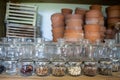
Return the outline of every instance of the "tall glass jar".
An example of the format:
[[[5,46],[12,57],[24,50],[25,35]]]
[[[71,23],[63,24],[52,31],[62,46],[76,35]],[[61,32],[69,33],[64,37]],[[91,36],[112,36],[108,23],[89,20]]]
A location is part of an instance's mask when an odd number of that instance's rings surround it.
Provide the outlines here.
[[[50,73],[50,69],[49,62],[50,64],[49,60],[48,60],[44,58],[45,59],[39,59],[35,61],[35,73],[39,76],[48,76]]]
[[[17,65],[18,61],[17,60],[11,59],[5,59],[4,62],[5,69],[5,73],[11,75],[16,75],[18,72],[18,63]]]
[[[97,75],[98,63],[96,59],[95,50],[96,49],[94,45],[90,44],[87,44],[85,47],[84,60],[83,58],[84,63],[83,61],[84,66],[83,64],[83,69],[84,75],[89,76],[96,76]]]
[[[32,76],[34,73],[34,61],[31,59],[20,59],[19,62],[19,74],[22,76]]]
[[[99,69],[98,67],[99,74],[106,75],[112,75],[112,61],[108,58],[102,58],[104,59],[100,59],[99,64]]]
[[[52,70],[52,75],[55,76],[65,76],[66,72],[66,68],[65,61],[63,60],[55,60],[53,61],[52,62],[51,68]]]
[[[82,75],[82,66],[81,68],[82,62],[79,60],[74,60],[76,59],[72,60],[69,60],[68,63],[67,69],[67,73],[72,76],[78,76]]]

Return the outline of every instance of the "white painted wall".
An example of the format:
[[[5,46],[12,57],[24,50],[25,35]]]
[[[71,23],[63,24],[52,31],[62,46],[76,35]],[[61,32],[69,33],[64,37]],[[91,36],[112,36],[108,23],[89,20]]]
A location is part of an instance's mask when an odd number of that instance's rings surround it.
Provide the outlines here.
[[[52,40],[52,34],[51,29],[52,31],[51,23],[51,19],[50,19],[52,14],[54,13],[58,13],[61,12],[62,7],[63,8],[70,8],[74,10],[72,11],[74,11],[76,7],[84,8],[85,9],[89,10],[89,6],[91,5],[74,4],[68,4],[54,3],[22,3],[25,4],[30,5],[34,5],[38,6],[38,11],[37,22],[37,26],[41,28],[40,29],[42,33],[42,37],[45,38],[47,39],[45,40]],[[106,16],[105,12],[105,8],[108,6],[102,6],[102,10],[105,17]]]

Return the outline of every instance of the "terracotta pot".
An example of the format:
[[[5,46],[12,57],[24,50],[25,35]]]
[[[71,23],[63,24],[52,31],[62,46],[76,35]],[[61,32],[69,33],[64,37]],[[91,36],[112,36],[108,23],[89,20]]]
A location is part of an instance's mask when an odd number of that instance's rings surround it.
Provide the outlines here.
[[[81,15],[77,14],[70,14],[65,17],[66,20],[71,19],[83,19],[83,17]]]
[[[63,32],[68,33],[83,33],[83,30],[82,29],[80,30],[68,29],[67,29]]]
[[[100,39],[101,38],[101,35],[100,32],[85,32],[85,38],[90,39],[92,40],[92,37],[93,39],[96,38],[96,39]],[[94,38],[93,37],[94,37]]]
[[[108,18],[107,23],[109,24],[114,23],[114,24],[118,22],[120,22],[120,18]]]
[[[69,26],[67,27],[72,26],[74,27],[75,26],[82,26],[83,25],[83,21],[80,19],[68,19],[70,20],[66,20],[66,26]]]
[[[54,28],[55,27],[65,27],[65,24],[52,24],[51,26]]]
[[[104,26],[104,17],[100,17],[99,19],[99,23],[98,24],[102,26]]]
[[[69,8],[62,8],[61,11],[61,13],[65,16],[69,14],[72,14],[73,10]]]
[[[52,22],[57,21],[64,21],[65,18],[63,14],[61,13],[55,13],[51,15],[51,20]]]
[[[99,21],[100,18],[95,17],[97,18],[93,17],[86,17],[85,22],[87,24],[99,24],[99,22],[100,20]]]
[[[99,17],[103,16],[101,11],[97,10],[88,10],[90,11],[86,12],[86,17]]]
[[[101,36],[100,33],[96,35],[97,34],[90,34],[92,35],[88,34],[85,33],[85,39],[88,39],[91,43],[95,43],[97,40],[101,40]]]
[[[118,18],[116,17],[120,18],[120,9],[111,9],[113,10],[108,10],[107,15],[109,18],[116,18],[114,17]]]
[[[60,26],[65,25],[64,21],[52,21],[52,26]]]
[[[93,5],[91,5],[90,8],[90,10],[97,10],[101,11],[102,10],[102,6],[97,4]]]
[[[65,30],[66,29],[70,29],[77,30],[82,30],[82,26],[66,26]]]
[[[84,26],[85,33],[86,32],[100,32],[100,25],[96,24],[88,24]]]
[[[77,7],[75,10],[75,14],[79,14],[83,16],[85,15],[86,11],[85,9],[79,8]]]
[[[53,29],[52,27],[52,32],[62,32],[66,29],[63,27],[54,27]]]
[[[106,11],[113,10],[118,9],[116,10],[120,9],[120,5],[113,5],[108,7],[107,6]]]

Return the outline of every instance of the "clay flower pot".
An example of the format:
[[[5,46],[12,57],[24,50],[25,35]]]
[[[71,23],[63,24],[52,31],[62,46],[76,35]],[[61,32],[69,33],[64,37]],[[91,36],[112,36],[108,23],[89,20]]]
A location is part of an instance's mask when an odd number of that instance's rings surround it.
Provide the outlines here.
[[[61,11],[61,13],[65,16],[69,14],[72,14],[73,10],[69,8],[62,8]]]
[[[90,8],[90,10],[97,10],[101,11],[102,10],[102,6],[97,4],[93,5],[91,5]]]
[[[88,10],[90,11],[86,12],[86,17],[98,17],[103,16],[101,11],[97,10]]]
[[[85,33],[86,32],[100,32],[100,25],[96,24],[88,24],[84,26]]]

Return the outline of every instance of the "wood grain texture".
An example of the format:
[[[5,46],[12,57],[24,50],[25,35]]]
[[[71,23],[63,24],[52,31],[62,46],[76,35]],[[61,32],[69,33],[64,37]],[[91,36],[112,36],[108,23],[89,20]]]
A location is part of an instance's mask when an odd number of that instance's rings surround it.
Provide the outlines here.
[[[67,75],[62,77],[55,77],[50,75],[50,76],[43,77],[35,76],[25,77],[17,76],[3,75],[5,74],[0,75],[0,80],[120,80],[120,72],[116,72],[118,73],[113,73],[113,76],[106,76],[98,75],[94,77],[84,76],[84,75],[77,77],[72,77]]]

